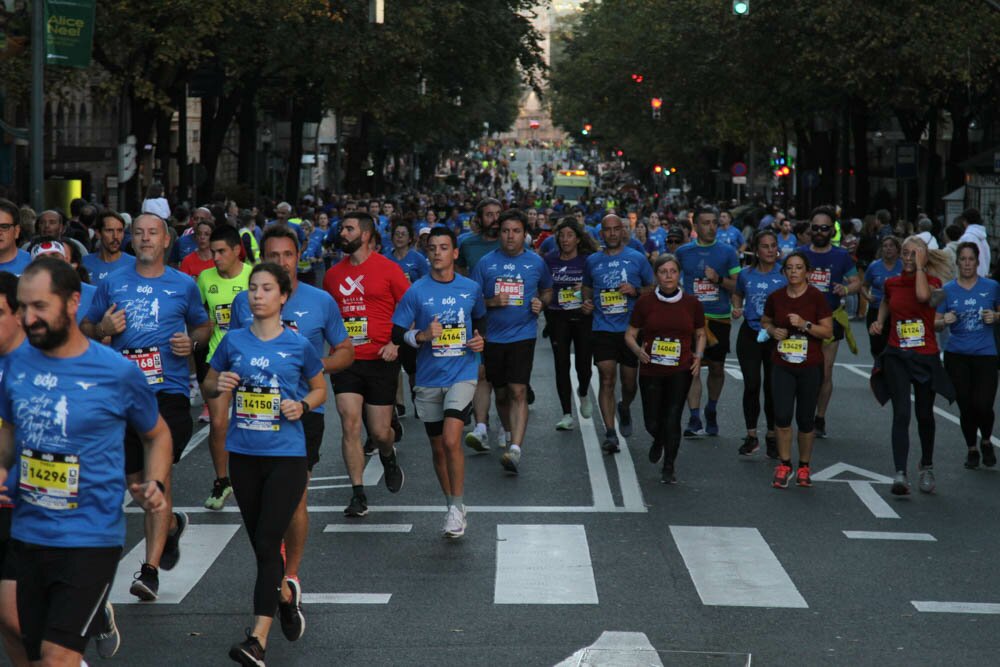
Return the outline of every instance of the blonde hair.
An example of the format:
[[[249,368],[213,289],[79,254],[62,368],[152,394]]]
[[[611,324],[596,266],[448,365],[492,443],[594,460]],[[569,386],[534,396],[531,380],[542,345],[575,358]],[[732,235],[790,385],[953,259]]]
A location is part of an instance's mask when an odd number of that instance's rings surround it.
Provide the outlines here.
[[[929,249],[925,241],[919,236],[914,235],[908,237],[903,241],[902,245],[916,245],[923,248],[927,256],[926,270],[929,275],[932,275],[943,281],[949,280],[953,277],[954,265],[949,254],[946,251]]]

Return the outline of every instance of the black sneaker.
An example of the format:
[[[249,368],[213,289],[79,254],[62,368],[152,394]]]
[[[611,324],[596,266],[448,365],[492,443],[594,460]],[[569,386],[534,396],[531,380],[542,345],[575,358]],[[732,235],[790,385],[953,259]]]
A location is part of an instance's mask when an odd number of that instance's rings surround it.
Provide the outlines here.
[[[776,435],[765,435],[766,452],[766,456],[771,459],[778,459],[778,453]]]
[[[396,453],[394,449],[391,455],[387,457],[380,455],[380,459],[384,469],[384,478],[387,489],[392,493],[398,493],[403,485],[405,477],[401,467],[399,466]]]
[[[659,462],[663,455],[664,448],[661,442],[654,441],[651,446],[648,453],[648,458],[650,462],[654,464]]]
[[[229,657],[234,661],[247,667],[265,667],[265,650],[261,645],[256,637],[252,636],[251,631],[248,627],[245,632],[247,638],[243,641],[236,644],[232,645],[229,651]]]
[[[119,631],[116,624],[113,606],[110,602],[106,601],[103,610],[104,623],[100,633],[96,635],[96,646],[100,657],[107,659],[113,657],[118,651],[120,647],[121,639]]]
[[[675,472],[673,466],[664,466],[662,470],[661,477],[661,483],[666,484],[677,484],[677,480]]]
[[[139,572],[134,574],[134,580],[130,588],[130,593],[143,601],[155,601],[158,596],[158,572],[157,568],[144,562]]]
[[[291,596],[288,602],[279,601],[279,620],[283,634],[288,641],[296,641],[304,634],[305,626],[305,620],[301,610],[301,588],[300,583],[297,579],[287,578],[286,581],[291,591]]]
[[[180,549],[179,542],[189,522],[188,516],[183,511],[173,512],[177,522],[177,530],[172,534],[168,534],[160,562],[161,569],[168,571],[173,569],[179,560],[180,556]]]
[[[825,426],[825,417],[816,416],[814,419],[814,434],[816,438],[827,438],[827,434]]]
[[[392,415],[392,419],[391,424],[394,434],[394,443],[399,443],[404,435],[403,427],[398,417],[394,411]]]
[[[526,390],[526,399],[528,405],[532,405],[535,401],[535,393],[529,383]]]
[[[405,404],[396,404],[395,408],[397,417],[401,418],[406,416],[406,408]]]
[[[363,449],[365,456],[373,456],[377,449],[376,445],[375,445],[373,440],[369,437],[363,445]]]
[[[617,405],[617,409],[621,434],[626,438],[631,436],[633,431],[632,426],[632,421],[630,412],[620,400]]]
[[[968,469],[974,469],[978,467],[980,463],[980,454],[978,450],[974,449],[970,449],[967,453],[967,457],[966,461],[963,465]]]
[[[738,454],[742,456],[749,456],[759,451],[759,441],[757,437],[748,435],[738,450]]]
[[[363,517],[367,515],[368,509],[366,496],[363,494],[353,496],[349,504],[344,510],[345,517]]]
[[[619,443],[617,437],[606,437],[601,447],[605,454],[614,454],[620,451]]]
[[[988,467],[992,467],[996,465],[997,459],[992,443],[988,440],[983,440],[980,445],[980,447],[982,454],[982,464]]]

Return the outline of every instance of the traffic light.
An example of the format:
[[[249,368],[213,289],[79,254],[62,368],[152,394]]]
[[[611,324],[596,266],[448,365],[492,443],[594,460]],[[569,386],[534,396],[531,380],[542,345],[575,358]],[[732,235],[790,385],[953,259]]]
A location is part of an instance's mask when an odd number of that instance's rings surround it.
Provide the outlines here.
[[[644,78],[642,74],[636,73],[632,73],[631,78],[634,83],[639,84],[643,82]]]
[[[581,133],[585,136],[589,135],[592,130],[592,124],[586,122],[583,126]]]
[[[732,13],[735,15],[744,16],[750,13],[750,0],[733,0],[732,5]]]
[[[623,157],[623,150],[619,149],[615,153],[618,158]]]
[[[658,175],[662,173],[665,169],[659,164],[655,164],[653,168],[653,172]]]
[[[659,119],[660,117],[661,108],[663,103],[662,98],[657,97],[653,97],[650,101],[652,111],[652,115],[653,119]]]

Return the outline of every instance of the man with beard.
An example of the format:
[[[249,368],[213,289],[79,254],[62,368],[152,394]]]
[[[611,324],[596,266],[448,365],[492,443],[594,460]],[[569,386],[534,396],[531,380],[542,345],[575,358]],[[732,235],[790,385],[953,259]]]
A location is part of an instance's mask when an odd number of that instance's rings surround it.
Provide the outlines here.
[[[57,258],[41,257],[29,264],[17,288],[21,320],[30,342],[5,360],[0,402],[0,502],[10,502],[8,472],[16,461],[18,493],[11,526],[12,548],[17,565],[18,615],[27,659],[38,664],[80,664],[90,638],[104,622],[101,614],[124,545],[125,527],[122,499],[126,486],[122,438],[127,424],[137,431],[146,459],[144,474],[128,485],[133,498],[150,516],[169,514],[169,501],[163,492],[170,473],[171,434],[158,412],[155,397],[138,366],[111,350],[88,340],[75,323],[80,293],[80,278],[69,264]]]
[[[344,512],[347,517],[363,517],[369,511],[362,481],[365,464],[365,453],[361,441],[362,410],[365,414],[368,434],[378,451],[384,470],[386,488],[396,494],[404,483],[404,474],[398,463],[394,442],[393,420],[399,371],[398,348],[391,340],[392,326],[391,319],[397,305],[410,285],[398,264],[375,251],[372,239],[377,232],[373,216],[363,212],[347,213],[340,225],[340,244],[345,258],[327,270],[322,287],[336,300],[355,350],[355,361],[350,367],[330,376],[343,429],[342,452],[352,486],[352,497]]]
[[[5,199],[0,199],[0,271],[5,271],[11,273],[15,276],[19,276],[30,261],[30,256],[26,251],[19,249],[18,244],[21,229],[18,223],[20,215],[19,208],[12,202]]]
[[[114,211],[106,210],[101,213],[98,220],[97,228],[100,245],[98,251],[83,257],[82,263],[89,273],[91,283],[96,287],[112,272],[121,268],[134,266],[136,261],[134,257],[122,252],[125,228],[124,219]]]
[[[830,208],[819,207],[811,214],[811,244],[797,248],[809,258],[811,269],[807,281],[822,292],[833,312],[841,307],[843,297],[859,292],[861,280],[853,260],[847,250],[831,244],[834,231],[835,214]],[[840,342],[845,334],[843,326],[834,318],[833,337],[823,344],[824,376],[819,392],[815,422],[815,436],[826,439],[825,414],[832,395],[832,373]]]
[[[165,265],[165,258],[170,239],[165,221],[152,214],[142,214],[133,223],[133,244],[137,263],[110,274],[99,287],[81,327],[85,334],[98,340],[110,337],[110,348],[142,371],[146,383],[155,394],[155,404],[169,430],[172,440],[172,461],[177,463],[192,434],[188,380],[188,358],[196,348],[207,344],[211,329],[196,286],[191,278]],[[131,593],[144,600],[155,600],[158,594],[158,569],[173,569],[180,556],[179,540],[187,524],[187,517],[183,512],[147,514],[145,524],[146,560],[131,587]],[[140,431],[125,429],[123,467],[130,483],[136,483],[149,473],[150,462],[142,445]],[[167,505],[171,504],[170,467],[163,473],[158,473],[157,479],[163,482]]]

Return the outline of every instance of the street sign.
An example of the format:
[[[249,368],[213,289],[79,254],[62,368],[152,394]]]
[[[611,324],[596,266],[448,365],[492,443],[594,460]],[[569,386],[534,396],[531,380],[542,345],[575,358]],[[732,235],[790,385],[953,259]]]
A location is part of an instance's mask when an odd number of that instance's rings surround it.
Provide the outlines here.
[[[119,145],[118,152],[119,152],[118,179],[119,183],[123,183],[127,182],[135,175],[137,168],[137,153],[136,144],[137,138],[133,135],[129,135],[126,139],[125,143]]]
[[[731,175],[734,177],[746,177],[748,173],[748,168],[746,164],[742,162],[735,162],[731,167]]]
[[[96,0],[44,0],[46,37],[45,52],[47,64],[67,67],[86,68],[90,66],[94,29]]]
[[[895,177],[898,179],[918,179],[919,145],[911,143],[899,143],[896,148]]]
[[[735,185],[747,185],[747,176],[732,176],[732,183]]]

